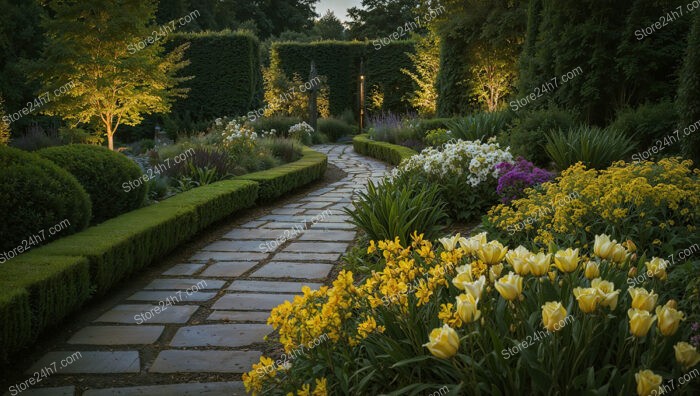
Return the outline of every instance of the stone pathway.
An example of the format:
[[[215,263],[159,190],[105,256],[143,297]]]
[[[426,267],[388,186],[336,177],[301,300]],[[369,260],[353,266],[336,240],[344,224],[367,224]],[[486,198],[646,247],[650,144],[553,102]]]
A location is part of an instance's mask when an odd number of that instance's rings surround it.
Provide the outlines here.
[[[310,193],[297,201],[275,209],[270,213],[231,230],[220,239],[198,251],[186,262],[173,266],[148,285],[96,319],[91,325],[75,332],[61,350],[49,352],[27,371],[28,377],[46,367],[57,367],[51,377],[70,376],[79,382],[84,396],[135,395],[245,395],[242,382],[226,380],[240,377],[262,354],[258,346],[273,329],[265,323],[271,309],[299,293],[303,284],[317,289],[327,278],[337,261],[350,245],[357,233],[341,209],[349,206],[353,190],[363,188],[368,178],[378,179],[388,170],[384,164],[355,154],[351,146],[322,145],[313,148],[329,155],[329,161],[349,174],[346,178]],[[25,395],[80,395],[80,390],[70,386],[39,389],[38,384],[21,393]],[[89,382],[99,373],[101,384],[113,382],[127,387],[101,389]],[[219,373],[215,382],[207,382],[213,373]]]

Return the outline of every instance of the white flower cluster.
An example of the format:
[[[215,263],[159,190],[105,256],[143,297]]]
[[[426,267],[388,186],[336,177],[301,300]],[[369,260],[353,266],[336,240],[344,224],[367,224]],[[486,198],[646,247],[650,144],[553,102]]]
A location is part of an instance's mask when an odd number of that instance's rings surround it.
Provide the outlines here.
[[[444,145],[442,151],[431,147],[424,149],[421,153],[410,158],[394,169],[392,176],[395,177],[404,172],[421,172],[431,177],[444,178],[466,174],[468,183],[474,187],[490,178],[498,179],[499,174],[495,166],[502,162],[513,162],[513,157],[508,148],[501,149],[499,144],[493,138],[485,143],[478,141],[467,141],[459,140]]]
[[[294,125],[289,128],[289,136],[300,139],[306,136],[310,136],[314,131],[313,127],[306,123],[302,121],[302,122]]]
[[[237,139],[247,138],[248,139],[255,140],[257,136],[253,129],[247,126],[235,119],[233,119],[225,123],[225,128],[222,132],[222,135],[224,143],[230,143]],[[218,127],[224,125],[224,121],[219,118],[215,120],[215,123]]]
[[[274,128],[268,131],[266,130],[262,130],[260,136],[263,138],[273,138],[277,136],[277,132]]]

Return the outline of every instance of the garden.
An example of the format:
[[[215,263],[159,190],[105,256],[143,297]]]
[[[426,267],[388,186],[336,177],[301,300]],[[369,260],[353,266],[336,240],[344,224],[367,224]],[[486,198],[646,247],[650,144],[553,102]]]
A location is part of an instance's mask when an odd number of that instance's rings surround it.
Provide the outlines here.
[[[93,312],[137,284],[148,284],[166,262],[199,268],[167,280],[221,282],[209,299],[175,304],[199,312],[179,322],[165,322],[161,337],[117,350],[138,353],[133,392],[165,392],[171,382],[163,373],[183,375],[173,394],[197,394],[212,386],[223,394],[282,395],[696,395],[700,384],[700,4],[686,0],[598,2],[419,0],[348,1],[346,19],[317,13],[327,0],[301,0],[245,7],[232,1],[29,1],[23,5],[2,4],[30,28],[15,33],[20,23],[2,16],[7,44],[0,46],[0,174],[0,366],[14,385],[33,362],[45,347],[101,353],[104,347],[88,348],[50,334],[54,327],[71,334]],[[127,373],[87,371],[52,375],[51,383],[80,395],[128,381]],[[184,359],[179,370],[159,371],[163,354],[188,351],[252,355],[230,360]],[[253,302],[245,308],[216,309],[227,298]],[[191,330],[204,340],[202,344],[176,343]],[[235,289],[240,283],[270,283],[261,289]],[[209,270],[220,265],[241,266],[229,274]],[[122,332],[134,323],[106,320]],[[323,276],[299,275],[326,265]],[[276,234],[285,227],[295,231],[282,239]],[[263,253],[248,245],[269,246]]]

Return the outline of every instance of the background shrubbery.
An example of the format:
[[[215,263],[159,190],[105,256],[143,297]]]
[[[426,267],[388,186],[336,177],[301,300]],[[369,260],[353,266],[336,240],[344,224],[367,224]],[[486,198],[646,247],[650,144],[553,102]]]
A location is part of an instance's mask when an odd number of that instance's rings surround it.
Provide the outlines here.
[[[143,173],[137,164],[123,155],[103,147],[88,145],[67,145],[40,150],[38,154],[50,160],[73,175],[89,195],[92,203],[92,223],[95,224],[138,208],[143,204],[147,191],[147,186],[142,183],[140,187],[126,191],[123,184],[141,178]]]
[[[49,228],[67,219],[71,225],[60,232],[61,237],[75,233],[85,228],[89,223],[91,216],[91,207],[90,198],[76,178],[50,161],[37,155],[24,152],[18,149],[0,146],[0,213],[3,213],[3,219],[0,223],[0,251],[6,251],[16,248],[26,239],[39,234],[43,229],[45,238],[49,239]]]

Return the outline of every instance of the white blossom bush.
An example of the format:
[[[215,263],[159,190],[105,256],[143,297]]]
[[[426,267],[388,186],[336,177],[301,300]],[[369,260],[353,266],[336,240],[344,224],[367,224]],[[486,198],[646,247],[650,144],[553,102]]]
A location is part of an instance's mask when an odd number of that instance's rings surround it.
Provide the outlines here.
[[[314,128],[307,123],[302,121],[302,122],[294,125],[289,128],[288,135],[291,138],[300,141],[308,141],[311,137],[314,132]]]
[[[502,149],[493,137],[484,143],[480,141],[466,141],[460,140],[448,142],[439,149],[430,147],[425,149],[419,154],[408,159],[392,171],[392,178],[403,180],[407,183],[424,182],[434,183],[441,186],[443,200],[448,204],[452,217],[461,220],[472,220],[478,218],[484,209],[497,202],[496,188],[499,175],[496,165],[505,162],[513,163],[513,157],[508,147]]]

